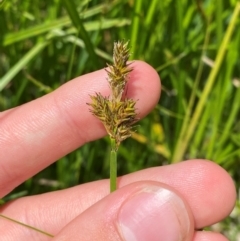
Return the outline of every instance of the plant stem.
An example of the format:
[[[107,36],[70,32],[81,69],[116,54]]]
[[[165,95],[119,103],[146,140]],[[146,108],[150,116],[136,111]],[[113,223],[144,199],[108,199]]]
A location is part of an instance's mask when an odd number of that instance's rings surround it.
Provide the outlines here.
[[[111,145],[110,162],[110,192],[112,192],[116,190],[117,186],[117,155],[116,144],[115,140],[111,138]]]
[[[31,229],[35,231],[43,234],[50,237],[54,237],[53,235],[44,231],[29,225],[25,224],[21,222],[6,216],[2,214],[0,214],[0,217],[8,220],[12,222],[16,223],[25,227]]]

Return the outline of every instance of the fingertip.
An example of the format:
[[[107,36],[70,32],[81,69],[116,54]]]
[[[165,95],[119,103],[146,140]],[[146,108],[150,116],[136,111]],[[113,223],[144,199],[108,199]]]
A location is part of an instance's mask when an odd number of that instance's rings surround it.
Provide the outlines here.
[[[160,97],[161,87],[161,83],[160,78],[158,74],[154,68],[152,66],[145,62],[137,60],[138,61],[133,61],[131,65],[133,69],[133,70],[130,75],[129,86],[130,87],[129,92],[129,97],[131,98],[138,99],[137,105],[136,106],[140,111],[140,118],[144,117],[145,116],[156,106],[158,102]]]
[[[230,174],[222,167],[213,161],[202,159],[197,159],[193,160],[187,160],[186,162],[190,163],[192,164],[194,168],[198,170],[199,175],[202,175],[202,180],[205,180],[205,183],[203,185],[207,186],[207,185],[211,184],[211,186],[215,186],[216,185],[223,189],[222,191],[227,194],[228,200],[228,204],[230,200],[231,202],[232,200],[232,208],[235,204],[236,194],[236,190],[234,182]]]
[[[214,162],[200,159],[195,159],[181,162],[176,164],[168,165],[160,167],[156,167],[134,173],[121,178],[120,185],[123,186],[129,183],[141,180],[154,180],[171,186],[179,192],[189,204],[194,215],[195,224],[198,229],[212,224],[218,222],[230,214],[235,204],[236,198],[236,190],[232,179],[228,172]]]
[[[211,199],[202,198],[201,205],[205,206],[205,209],[198,214],[200,214],[198,219],[197,226],[200,227],[213,224],[212,215],[212,210],[219,210],[215,214],[215,222],[221,220],[229,215],[233,209],[235,205],[236,199],[236,189],[233,180],[228,172],[223,168],[219,165],[212,161],[200,159],[193,160],[189,160],[184,162],[188,167],[188,173],[195,173],[192,180],[198,184],[201,183],[201,186],[195,186],[196,190],[201,190],[202,194],[207,191],[211,195]],[[201,206],[197,207],[195,205],[194,209],[202,209]],[[204,224],[199,220],[205,220]],[[211,210],[211,212],[208,211]]]

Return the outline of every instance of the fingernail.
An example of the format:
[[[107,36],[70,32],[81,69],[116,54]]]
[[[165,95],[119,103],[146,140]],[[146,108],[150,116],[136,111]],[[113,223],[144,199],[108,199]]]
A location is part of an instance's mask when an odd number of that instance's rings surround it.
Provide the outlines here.
[[[168,189],[155,186],[148,186],[127,200],[122,206],[118,215],[118,229],[124,241],[181,241],[189,233],[190,225],[189,217],[184,203],[178,195]]]

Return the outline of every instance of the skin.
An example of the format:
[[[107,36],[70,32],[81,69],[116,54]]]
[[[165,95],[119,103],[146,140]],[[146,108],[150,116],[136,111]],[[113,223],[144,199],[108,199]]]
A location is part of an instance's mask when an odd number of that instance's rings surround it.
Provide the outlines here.
[[[118,228],[117,223],[120,208],[142,189],[151,186],[168,190],[173,194],[173,198],[179,198],[184,204],[186,210],[178,212],[179,218],[184,215],[188,217],[190,225],[188,231],[180,230],[183,234],[182,241],[226,241],[227,239],[220,234],[211,232],[197,231],[204,227],[216,223],[228,216],[234,206],[236,195],[234,184],[227,172],[212,162],[204,160],[191,160],[177,164],[152,168],[139,171],[119,178],[117,191],[109,195],[109,180],[104,180],[88,183],[64,190],[28,197],[21,198],[8,203],[1,207],[0,212],[5,215],[46,231],[54,235],[54,239],[48,237],[0,218],[0,239],[9,241],[20,240],[56,240],[61,241],[66,240],[95,240],[99,241],[124,240]],[[109,89],[104,69],[95,72],[82,76],[68,82],[50,94],[21,106],[0,113],[0,144],[1,148],[0,157],[0,197],[4,197],[17,186],[63,156],[86,143],[103,137],[106,133],[101,123],[89,113],[89,106],[85,105],[91,101],[89,95],[98,92],[109,96]],[[134,69],[130,76],[128,87],[128,97],[138,99],[137,106],[139,113],[139,118],[146,116],[158,102],[160,94],[160,80],[154,69],[144,62],[135,61],[132,65]]]

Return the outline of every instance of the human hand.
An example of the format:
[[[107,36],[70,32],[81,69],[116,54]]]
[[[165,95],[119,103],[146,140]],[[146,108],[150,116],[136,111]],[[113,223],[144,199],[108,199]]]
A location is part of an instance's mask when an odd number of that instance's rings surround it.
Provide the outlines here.
[[[0,218],[0,240],[16,241],[29,240],[86,241],[90,240],[103,241],[153,241],[157,240],[172,241],[227,241],[221,234],[210,232],[196,231],[217,222],[227,216],[233,208],[236,196],[233,182],[229,176],[222,168],[211,162],[200,160],[192,160],[173,165],[151,168],[121,177],[118,181],[118,190],[109,195],[109,180],[104,180],[80,185],[69,189],[15,200],[1,207],[1,213],[5,215],[38,228],[54,235],[54,239]],[[104,129],[97,119],[92,116],[86,103],[90,101],[89,95],[97,91],[107,95],[109,90],[105,71],[101,70],[77,78],[67,83],[52,93],[22,106],[0,113],[0,166],[0,197],[4,196],[21,183],[61,157],[87,142],[100,138],[106,134]],[[149,65],[136,60],[133,64],[134,69],[130,76],[128,87],[128,96],[138,100],[137,105],[141,119],[157,104],[160,90],[160,82],[157,74]]]

